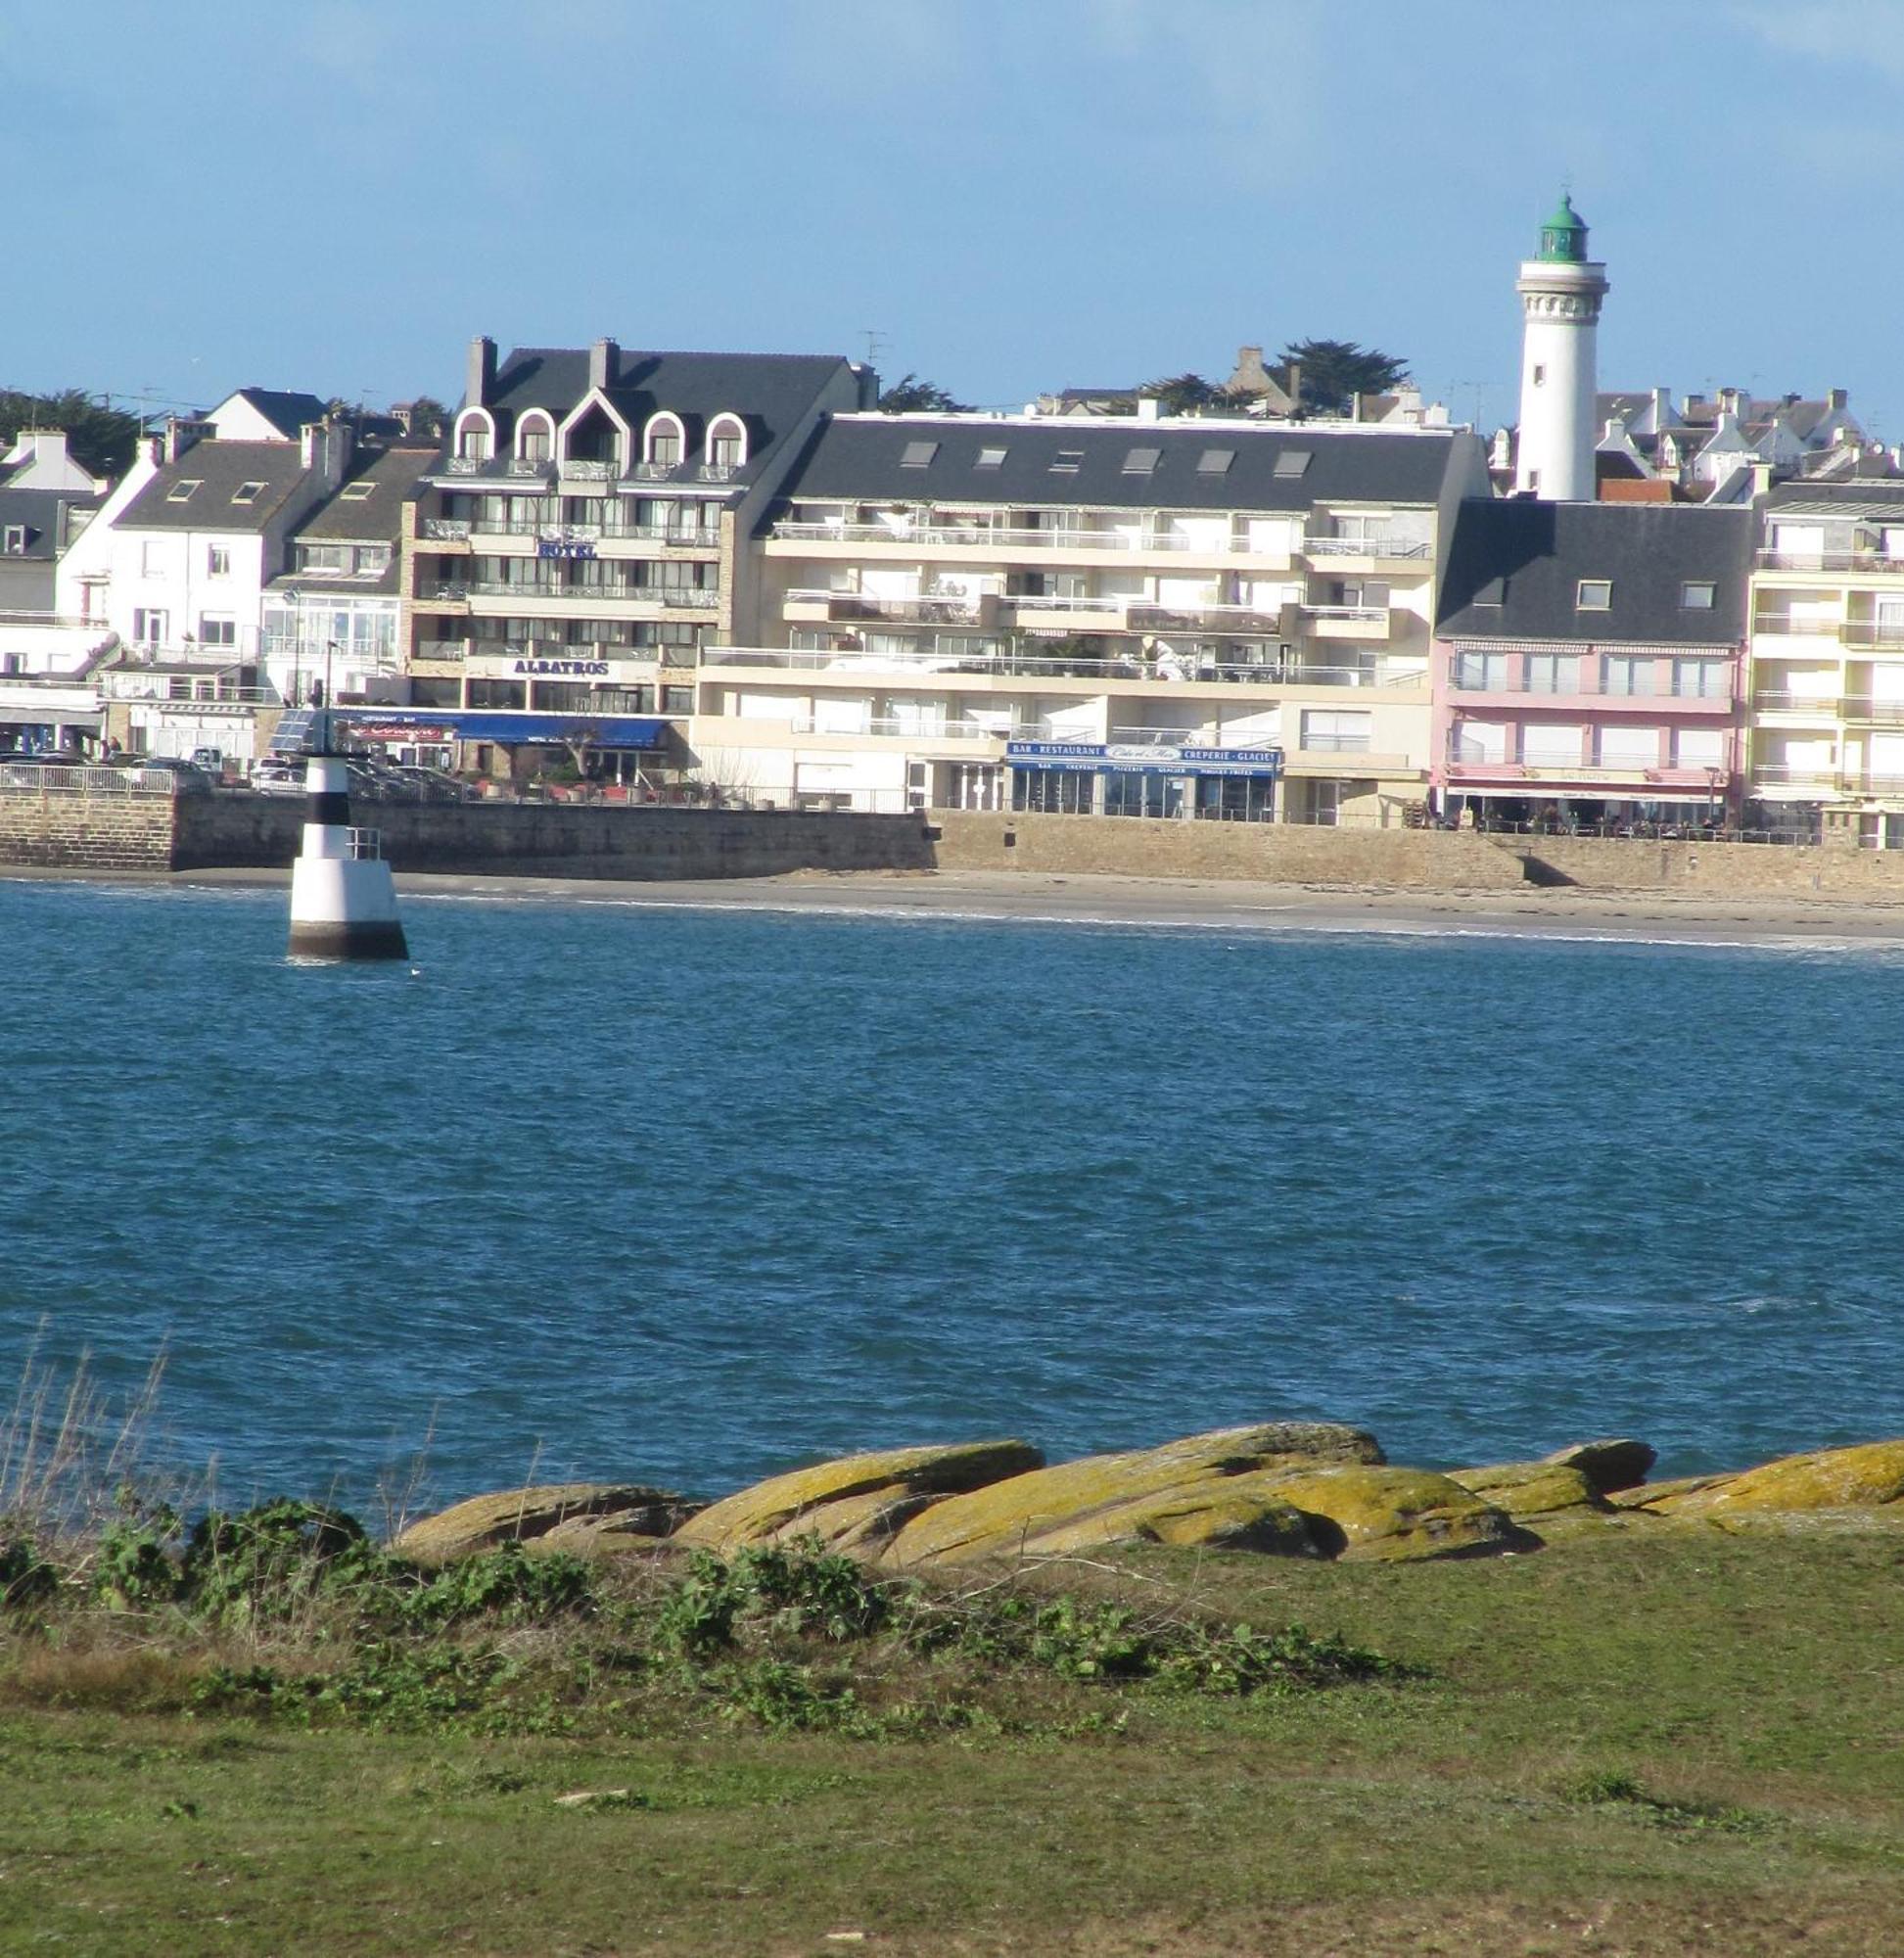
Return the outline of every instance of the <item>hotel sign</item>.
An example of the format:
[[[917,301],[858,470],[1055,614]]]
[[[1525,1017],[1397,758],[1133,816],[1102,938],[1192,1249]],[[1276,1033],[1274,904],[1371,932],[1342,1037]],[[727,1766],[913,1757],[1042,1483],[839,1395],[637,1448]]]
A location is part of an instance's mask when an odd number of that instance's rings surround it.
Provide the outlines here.
[[[607,677],[612,670],[608,660],[527,657],[515,659],[511,672],[517,675],[539,676],[565,676]]]
[[[554,559],[593,560],[597,557],[596,544],[590,539],[549,536],[538,536],[536,552],[537,558],[545,560]]]

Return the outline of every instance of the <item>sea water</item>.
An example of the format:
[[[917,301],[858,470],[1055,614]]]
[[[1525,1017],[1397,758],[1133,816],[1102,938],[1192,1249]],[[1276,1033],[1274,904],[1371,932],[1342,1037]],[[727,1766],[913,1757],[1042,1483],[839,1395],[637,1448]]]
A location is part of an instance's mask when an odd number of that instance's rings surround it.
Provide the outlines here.
[[[121,1394],[163,1353],[163,1446],[181,1465],[215,1464],[222,1495],[344,1492],[417,1476],[433,1500],[528,1479],[630,1477],[711,1494],[798,1462],[883,1444],[1016,1433],[1057,1458],[1269,1417],[1331,1417],[1370,1426],[1394,1459],[1438,1465],[1519,1458],[1599,1434],[1646,1436],[1677,1473],[1904,1431],[1904,1148],[1899,1147],[1904,957],[1884,948],[1801,949],[823,914],[558,900],[408,901],[412,963],[336,967],[287,961],[283,893],[0,881],[0,1361],[90,1370]]]

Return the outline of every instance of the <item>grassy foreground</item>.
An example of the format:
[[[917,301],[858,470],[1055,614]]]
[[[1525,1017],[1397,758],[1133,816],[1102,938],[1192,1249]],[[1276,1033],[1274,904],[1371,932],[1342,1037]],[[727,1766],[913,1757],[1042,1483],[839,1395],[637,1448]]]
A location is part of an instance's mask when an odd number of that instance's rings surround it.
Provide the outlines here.
[[[197,1555],[133,1528],[94,1541],[79,1563],[0,1562],[12,1602],[0,1617],[0,1949],[84,1952],[616,1953],[1895,1953],[1904,1899],[1904,1533],[1610,1530],[1529,1557],[1383,1567],[1151,1551],[930,1592],[871,1583],[832,1557],[625,1558],[593,1566],[504,1553],[439,1576],[398,1566],[322,1515],[295,1507],[202,1537]]]

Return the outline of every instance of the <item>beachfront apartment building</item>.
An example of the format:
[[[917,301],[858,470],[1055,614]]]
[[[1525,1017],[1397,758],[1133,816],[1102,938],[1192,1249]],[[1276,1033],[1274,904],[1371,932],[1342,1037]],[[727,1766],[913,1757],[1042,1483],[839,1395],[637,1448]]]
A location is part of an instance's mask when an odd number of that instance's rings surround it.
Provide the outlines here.
[[[757,557],[747,540],[787,465],[826,412],[858,407],[875,386],[872,375],[840,357],[633,351],[604,338],[586,349],[521,349],[498,362],[494,343],[480,337],[470,347],[464,397],[451,423],[447,451],[421,479],[409,503],[402,556],[402,636],[410,706],[378,723],[386,745],[403,737],[486,775],[534,772],[583,735],[598,761],[624,781],[679,778],[693,768],[685,740],[702,648],[729,641],[753,616]]]
[[[1876,480],[1830,486],[1798,482],[1773,490],[1760,509],[1761,540],[1750,577],[1752,789],[1768,820],[1819,837],[1881,848],[1904,848],[1904,483]]]
[[[1469,431],[1138,415],[1092,418],[860,412],[831,414],[786,476],[752,543],[761,569],[756,631],[748,638],[710,637],[698,651],[690,746],[707,776],[758,801],[804,808],[1036,810],[1051,813],[1400,823],[1422,805],[1429,777],[1429,654],[1443,545],[1460,501],[1486,491],[1483,446]]]
[[[1741,796],[1745,599],[1754,520],[1750,509],[1663,504],[1554,503],[1514,499],[1466,503],[1455,526],[1437,631],[1433,686],[1437,813],[1494,823],[1620,828],[1653,823],[1718,823],[1737,814]]]

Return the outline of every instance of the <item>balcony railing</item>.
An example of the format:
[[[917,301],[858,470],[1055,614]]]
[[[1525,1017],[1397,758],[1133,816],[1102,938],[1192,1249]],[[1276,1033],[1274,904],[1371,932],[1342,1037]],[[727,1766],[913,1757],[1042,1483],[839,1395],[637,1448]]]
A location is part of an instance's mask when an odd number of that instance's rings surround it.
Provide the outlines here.
[[[1217,601],[1162,602],[1146,600],[1129,600],[1125,623],[1129,629],[1140,631],[1184,630],[1204,623],[1230,627],[1240,632],[1278,633],[1282,629],[1281,609],[1265,610],[1254,606]],[[1375,615],[1385,619],[1385,611]]]
[[[621,465],[615,459],[589,458],[563,458],[559,464],[559,476],[565,480],[588,482],[607,482],[616,480],[621,474]]]
[[[1302,734],[1300,746],[1303,751],[1314,753],[1344,753],[1367,754],[1371,750],[1371,736],[1366,732],[1357,733],[1313,731]]]
[[[1135,653],[1120,657],[1040,653],[1009,645],[988,652],[939,651],[900,652],[858,648],[744,647],[727,645],[703,647],[699,658],[703,669],[743,668],[839,674],[960,674],[990,676],[1056,676],[1176,684],[1187,682],[1264,684],[1289,688],[1318,687],[1426,689],[1430,679],[1423,664],[1370,659],[1353,665],[1307,664],[1295,659],[1232,662],[1184,655],[1145,661]]]
[[[1604,685],[1596,674],[1559,680],[1463,675],[1458,670],[1450,675],[1450,688],[1459,693],[1508,695],[1537,699],[1611,701],[1639,699],[1650,702],[1681,702],[1722,712],[1732,704],[1731,688],[1709,689],[1678,683],[1670,675],[1660,681],[1649,676],[1635,676],[1618,685]]]
[[[960,719],[928,723],[906,717],[870,717],[854,726],[826,725],[810,714],[789,717],[790,729],[794,734],[809,735],[873,736],[923,741],[1004,740],[1043,737],[1036,728],[1011,727],[1007,729]]]
[[[1904,575],[1904,558],[1893,557],[1879,549],[1797,550],[1775,546],[1756,551],[1756,562],[1763,569],[1820,572],[1868,572],[1895,576]]]
[[[1827,721],[1843,718],[1841,697],[1834,695],[1806,694],[1778,689],[1760,689],[1752,695],[1752,704],[1755,711],[1763,713],[1795,713]]]
[[[963,547],[991,547],[1002,550],[1105,551],[1228,554],[1253,552],[1286,562],[1288,553],[1282,546],[1259,547],[1246,536],[1205,537],[1143,530],[1053,529],[977,525],[917,523],[899,528],[879,523],[780,520],[769,533],[773,540]]]
[[[1836,637],[1843,623],[1835,619],[1821,619],[1770,612],[1755,614],[1752,623],[1753,633],[1762,635]]]
[[[1425,540],[1390,536],[1357,537],[1308,533],[1303,538],[1301,548],[1310,557],[1348,557],[1402,561],[1425,560],[1432,556],[1432,545]]]
[[[882,596],[826,589],[798,588],[787,591],[785,603],[789,605],[825,606],[829,619],[846,622],[860,621],[920,622],[952,625],[976,625],[980,618],[980,599],[951,594],[928,594],[909,596]]]
[[[469,520],[427,517],[422,521],[421,536],[425,540],[447,541],[467,541],[472,534],[472,524]]]
[[[478,579],[459,585],[441,585],[432,595],[446,597],[469,595],[488,597],[517,597],[537,603],[552,601],[586,601],[660,605],[671,609],[717,610],[721,602],[719,588],[660,586],[628,584],[575,585]]]

